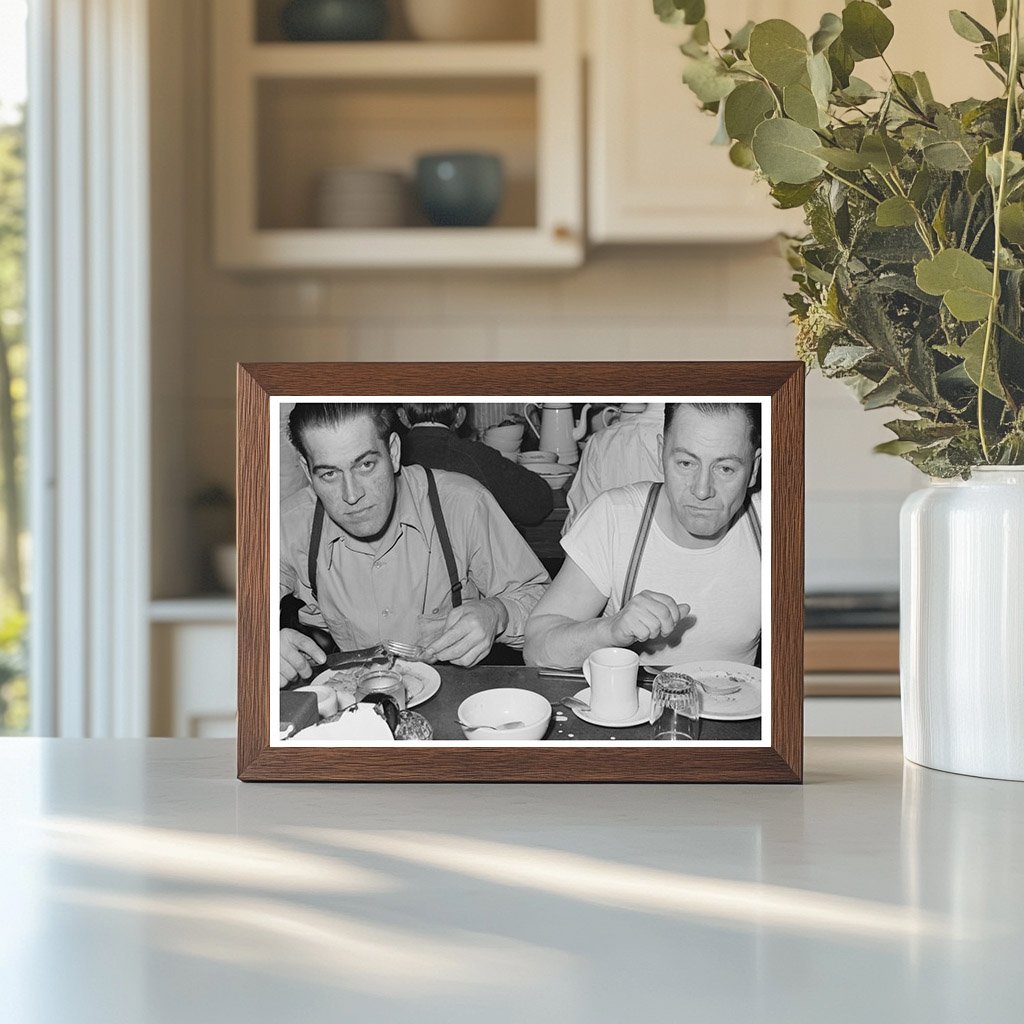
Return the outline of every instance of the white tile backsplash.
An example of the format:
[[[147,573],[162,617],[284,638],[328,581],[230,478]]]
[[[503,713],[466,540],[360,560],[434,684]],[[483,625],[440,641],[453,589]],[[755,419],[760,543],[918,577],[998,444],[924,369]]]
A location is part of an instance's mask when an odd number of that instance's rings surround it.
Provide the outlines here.
[[[286,276],[234,279],[204,266],[190,270],[186,321],[192,370],[185,385],[192,415],[188,448],[196,487],[217,478],[230,481],[233,463],[234,362],[264,360],[524,360],[793,359],[793,335],[780,294],[788,287],[786,266],[770,247],[714,246],[684,250],[672,248],[600,252],[592,262],[570,273],[467,273],[451,272],[365,273],[293,279]],[[872,454],[872,446],[886,438],[887,410],[866,415],[844,385],[812,375],[807,378],[807,585],[814,589],[896,587],[898,575],[898,508],[906,494],[921,483],[915,469],[897,459]]]

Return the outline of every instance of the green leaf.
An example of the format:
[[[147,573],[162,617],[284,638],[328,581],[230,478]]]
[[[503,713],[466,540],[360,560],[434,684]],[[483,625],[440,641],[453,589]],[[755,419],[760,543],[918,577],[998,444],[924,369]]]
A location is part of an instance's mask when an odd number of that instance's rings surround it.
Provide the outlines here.
[[[1001,217],[1001,235],[1005,240],[1018,245],[1024,246],[1024,203],[1015,203],[1007,205],[1003,210]]]
[[[741,141],[735,141],[731,147],[729,152],[729,156],[731,163],[738,167],[753,171],[758,169],[757,163],[752,150],[749,145]]]
[[[775,100],[769,88],[761,82],[747,82],[739,84],[725,101],[725,126],[731,138],[749,145],[756,127],[775,111]]]
[[[781,19],[770,19],[755,26],[751,33],[748,58],[755,68],[770,82],[781,87],[796,83],[804,74],[809,54],[807,38],[795,26]]]
[[[704,59],[690,59],[684,71],[683,81],[704,104],[720,101],[730,94],[736,86],[735,82],[716,60]]]
[[[814,150],[814,154],[825,160],[831,165],[845,171],[856,171],[865,169],[871,166],[870,161],[866,156],[854,151],[840,148],[826,147],[819,147]]]
[[[861,144],[860,153],[867,158],[872,167],[884,173],[893,173],[904,156],[904,152],[899,143],[889,137],[877,134],[870,134],[865,136]]]
[[[823,53],[810,58],[807,63],[807,69],[811,92],[822,115],[822,126],[826,125],[831,92],[833,87],[833,77],[827,58]]]
[[[971,162],[965,185],[970,195],[975,196],[986,185],[986,166],[988,155],[987,147],[982,147],[975,155]]]
[[[997,25],[1006,17],[1007,11],[1007,0],[993,0],[993,7]]]
[[[927,294],[943,296],[944,302],[954,317],[964,322],[971,322],[986,318],[989,310],[992,274],[982,261],[959,249],[946,249],[930,259],[923,260],[916,265],[915,271],[918,287]]]
[[[893,37],[894,29],[892,22],[874,5],[863,0],[853,0],[843,10],[843,38],[855,53],[862,59],[880,57],[885,51]]]
[[[912,77],[917,87],[918,94],[926,104],[934,103],[934,96],[926,72],[918,71],[913,73]]]
[[[981,325],[959,346],[939,346],[938,350],[951,357],[963,360],[963,368],[975,386],[980,386],[982,364],[984,349],[985,325]],[[996,347],[993,343],[990,347],[989,357],[985,372],[985,391],[1000,399],[1005,400],[1005,392],[999,380],[996,364]]]
[[[900,378],[894,374],[861,398],[861,403],[867,411],[893,405],[897,400],[902,389]]]
[[[923,418],[915,420],[899,419],[886,423],[885,427],[895,434],[899,440],[913,441],[919,444],[927,444],[951,438],[959,434],[962,429],[961,425],[956,423],[942,423]]]
[[[925,160],[934,167],[940,170],[951,171],[959,171],[968,170],[971,166],[971,158],[960,142],[942,140],[925,144],[922,149],[922,154]]]
[[[742,28],[731,34],[729,40],[724,49],[740,53],[746,53],[749,47],[751,33],[756,23],[753,21],[748,21]]]
[[[814,181],[797,185],[786,183],[779,183],[774,185],[771,190],[771,194],[779,209],[791,209],[803,206],[816,192],[818,185],[818,181]]]
[[[908,196],[912,202],[918,206],[922,205],[927,197],[931,189],[934,180],[934,176],[927,164],[922,164],[920,169],[916,175],[909,191]]]
[[[942,247],[948,246],[949,240],[948,234],[946,228],[946,219],[949,206],[950,192],[947,188],[943,193],[935,214],[932,220],[932,226]]]
[[[1006,169],[1007,188],[1012,190],[1017,179],[1024,175],[1024,157],[1015,151],[1007,152]],[[1003,152],[997,152],[988,157],[986,164],[986,177],[994,193],[998,188],[1003,165]]]
[[[841,92],[843,99],[855,105],[863,103],[881,95],[870,84],[855,76],[850,76],[848,84]]]
[[[917,219],[915,208],[909,200],[902,197],[897,196],[887,199],[879,204],[875,212],[875,223],[879,228],[910,226],[916,223]]]
[[[815,132],[783,117],[765,121],[758,125],[753,135],[752,148],[759,167],[771,183],[803,184],[818,178],[826,166],[825,161],[814,152],[820,145],[820,140]]]
[[[965,12],[957,10],[949,10],[949,19],[954,31],[963,38],[973,43],[980,44],[987,41],[991,42],[995,41],[995,36],[979,22]]]
[[[872,449],[874,453],[901,456],[909,452],[914,451],[921,446],[915,441],[891,440],[875,445]]]
[[[783,105],[786,115],[791,119],[799,124],[811,129],[817,129],[824,126],[824,121],[816,100],[811,91],[809,83],[799,82],[786,86],[783,90]]]
[[[829,47],[841,34],[843,30],[843,23],[841,18],[834,14],[826,13],[821,16],[819,29],[811,38],[812,53],[816,55],[821,53]]]
[[[855,57],[852,51],[841,36],[832,43],[827,52],[829,63],[837,88],[844,89],[849,86],[852,72],[855,66]]]
[[[706,19],[701,19],[694,27],[691,37],[692,41],[701,46],[707,46],[710,41],[710,31],[708,23]]]
[[[668,24],[681,24],[695,25],[705,17],[705,0],[653,0],[654,11],[661,21]]]

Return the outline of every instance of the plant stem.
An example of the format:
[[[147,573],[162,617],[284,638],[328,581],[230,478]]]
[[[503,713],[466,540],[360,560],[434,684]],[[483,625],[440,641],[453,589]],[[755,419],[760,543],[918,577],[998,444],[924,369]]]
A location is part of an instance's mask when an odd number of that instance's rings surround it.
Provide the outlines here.
[[[826,167],[823,172],[836,181],[850,188],[864,196],[877,206],[880,200],[860,186],[837,175]]]
[[[978,385],[978,415],[979,435],[984,456],[987,462],[991,463],[991,454],[984,422],[984,402],[986,373],[991,352],[993,334],[998,312],[999,286],[1001,263],[1001,222],[1006,190],[1008,156],[1011,146],[1013,124],[1016,113],[1016,91],[1018,83],[1019,61],[1019,24],[1020,0],[1010,0],[1010,17],[1009,30],[1011,50],[1006,99],[1006,110],[998,190],[995,197],[993,274],[988,317],[986,322],[985,335]]]
[[[931,230],[921,212],[913,202],[911,202],[898,176],[898,172],[894,168],[891,175],[883,175],[883,179],[888,182],[898,195],[909,203],[913,210],[917,223],[916,227],[918,233],[929,252],[930,256],[935,257],[936,251],[931,240]],[[940,244],[939,239],[935,241]]]

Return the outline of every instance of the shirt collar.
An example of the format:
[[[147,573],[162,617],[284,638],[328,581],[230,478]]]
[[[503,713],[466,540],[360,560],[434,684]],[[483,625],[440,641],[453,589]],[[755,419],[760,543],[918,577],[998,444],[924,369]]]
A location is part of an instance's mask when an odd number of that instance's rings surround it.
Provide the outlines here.
[[[396,499],[395,512],[388,530],[382,539],[376,551],[382,553],[390,549],[397,541],[404,527],[410,527],[424,536],[427,535],[405,467],[396,476]],[[333,558],[334,544],[339,541],[351,550],[374,554],[375,549],[364,541],[353,537],[345,531],[328,516],[325,516],[324,537]]]

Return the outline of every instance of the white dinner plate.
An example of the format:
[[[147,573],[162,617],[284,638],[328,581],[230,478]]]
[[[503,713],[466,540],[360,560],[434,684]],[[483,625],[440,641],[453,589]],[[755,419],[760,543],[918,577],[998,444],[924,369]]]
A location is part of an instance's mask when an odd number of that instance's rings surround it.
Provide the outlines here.
[[[639,687],[638,692],[638,710],[626,720],[613,721],[595,716],[592,712],[587,712],[574,708],[570,709],[577,717],[586,722],[603,727],[622,728],[645,724],[650,724],[651,700],[651,692]],[[575,694],[574,697],[589,704],[591,688],[587,687]]]
[[[441,685],[441,678],[437,670],[431,665],[420,662],[413,662],[397,659],[394,667],[401,672],[407,693],[406,707],[410,709],[424,703],[437,693]],[[312,680],[312,684],[318,684],[321,677],[328,678],[332,670],[326,670]],[[354,689],[354,683],[349,683],[349,690]]]
[[[747,664],[724,661],[704,661],[706,662],[676,664],[668,667],[673,671],[682,672],[708,685],[716,682],[738,684],[740,689],[734,693],[717,695],[706,690],[702,692],[702,718],[721,721],[745,720],[761,716],[761,669]]]
[[[437,693],[441,685],[441,677],[436,668],[426,663],[397,660],[394,665],[402,674],[407,694],[407,708],[413,708],[424,703]]]

